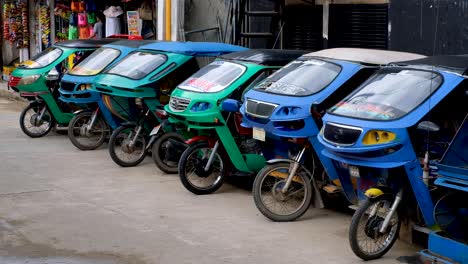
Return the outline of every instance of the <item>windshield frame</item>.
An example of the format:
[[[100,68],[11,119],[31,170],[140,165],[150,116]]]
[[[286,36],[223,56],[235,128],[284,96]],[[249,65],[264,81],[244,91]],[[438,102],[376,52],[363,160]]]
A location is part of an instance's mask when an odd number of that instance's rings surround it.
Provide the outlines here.
[[[42,69],[48,67],[58,60],[65,52],[64,48],[56,46],[52,46],[51,49],[56,49],[60,50],[60,54],[55,60],[48,64],[40,67],[28,67],[28,66],[23,64],[24,62],[18,67],[18,69],[25,70],[35,70]],[[37,54],[29,60],[26,61],[33,61],[39,57],[42,53],[46,51],[47,50],[43,50],[43,51]]]
[[[336,76],[325,86],[319,90],[315,92],[305,95],[297,95],[274,92],[266,91],[266,89],[256,89],[257,86],[265,81],[270,77],[277,73],[283,69],[283,67],[260,82],[251,89],[258,92],[283,96],[302,97],[306,97],[315,95],[321,92],[331,85],[340,75],[343,71],[343,66],[336,62],[329,60],[325,59],[327,58],[308,56],[310,57],[305,57],[299,58],[292,62],[291,62],[284,66],[285,67],[288,65],[293,63],[299,61],[303,63],[306,61],[314,59],[315,60],[323,61],[323,62],[332,64],[339,67],[340,69]]]
[[[177,89],[180,89],[186,92],[202,93],[206,93],[213,94],[225,91],[230,86],[241,78],[247,71],[248,67],[245,65],[241,63],[234,61],[230,60],[226,60],[220,59],[221,60],[216,60],[206,65],[200,69],[200,70],[217,61],[220,61],[230,63],[236,65],[236,67],[238,67],[242,68],[242,72],[236,78],[231,81],[221,90],[213,92],[197,91],[182,88],[180,85],[189,79],[198,72],[198,71],[193,74],[181,83],[181,84],[177,85]]]
[[[106,69],[103,73],[111,75],[119,76],[125,78],[135,81],[139,81],[149,77],[153,77],[153,75],[154,71],[160,68],[168,62],[168,55],[166,54],[154,51],[142,50],[138,50],[138,49],[129,53],[117,63],[115,64],[110,68]],[[121,62],[125,60],[128,57],[137,52],[146,53],[150,53],[155,55],[159,55],[163,57],[164,57],[164,62],[150,71],[149,73],[144,76],[140,78],[134,78],[120,74],[116,73],[109,73],[110,69],[111,70]]]
[[[404,70],[415,71],[420,71],[432,73],[440,77],[441,81],[439,85],[435,88],[433,90],[426,98],[417,105],[413,107],[410,111],[402,115],[397,118],[390,119],[384,120],[386,119],[379,119],[381,120],[376,119],[361,117],[355,117],[347,115],[334,113],[329,110],[343,101],[347,100],[347,99],[352,97],[361,90],[369,84],[373,77],[370,77],[356,89],[351,93],[330,108],[326,110],[326,113],[332,115],[352,119],[375,122],[392,122],[397,121],[407,116],[412,113],[416,110],[434,95],[445,82],[445,78],[443,74],[442,74],[434,68],[434,70],[429,70],[429,69],[413,67],[395,66],[388,66],[381,69],[373,74],[377,74],[383,71],[390,69],[394,70],[395,69],[402,71]],[[429,113],[435,106],[435,105],[428,111]]]
[[[122,51],[116,48],[110,47],[101,47],[101,48],[94,50],[93,53],[101,49],[110,49],[118,51],[119,53],[115,58],[97,73],[92,75],[86,75],[74,74],[70,72],[77,66],[82,63],[80,63],[67,72],[67,74],[72,76],[79,77],[91,77],[96,76],[105,71],[107,67],[108,67],[114,63],[122,54]],[[86,59],[92,55],[92,53],[86,58],[84,59]]]

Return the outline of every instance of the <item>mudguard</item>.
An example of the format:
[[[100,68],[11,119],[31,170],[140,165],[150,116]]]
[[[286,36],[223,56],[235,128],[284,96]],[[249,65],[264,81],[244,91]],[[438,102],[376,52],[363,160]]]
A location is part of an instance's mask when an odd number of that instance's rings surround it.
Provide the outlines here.
[[[127,122],[125,122],[121,124],[121,126],[128,127],[136,126],[138,125],[137,122],[131,121]]]
[[[72,113],[75,115],[77,115],[84,112],[92,112],[96,110],[94,109],[86,108],[88,109],[81,109],[74,112]]]
[[[210,144],[209,145],[211,148],[214,147],[214,146],[216,142],[218,140],[207,136],[196,136],[194,137],[189,139],[184,142],[188,145],[189,145],[202,141],[206,141]]]
[[[377,186],[379,187],[374,187],[367,190],[366,191],[364,194],[367,198],[372,199],[377,199],[381,197],[393,197],[394,195],[394,193],[392,189],[388,187],[382,186]]]

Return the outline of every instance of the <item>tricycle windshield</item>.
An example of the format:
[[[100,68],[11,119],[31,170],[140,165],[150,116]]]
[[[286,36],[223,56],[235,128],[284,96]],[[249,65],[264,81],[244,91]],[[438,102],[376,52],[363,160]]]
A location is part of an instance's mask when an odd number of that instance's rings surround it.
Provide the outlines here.
[[[112,74],[118,75],[132,79],[139,80],[147,76],[156,69],[166,62],[167,59],[165,55],[156,53],[140,51],[136,51],[131,53],[124,58],[107,71],[107,73]]]
[[[333,63],[317,59],[309,59],[305,60],[298,60],[290,63],[267,78],[253,89],[271,93],[296,96],[307,96],[319,92],[330,84],[338,75],[341,71],[341,66]]]
[[[20,68],[35,69],[45,67],[51,64],[55,61],[61,56],[63,52],[62,49],[54,47],[50,47],[52,48],[48,48],[42,52],[33,57],[31,60],[26,61],[21,64]]]
[[[349,117],[373,120],[392,120],[400,118],[404,116],[413,110],[426,100],[441,84],[443,80],[442,76],[435,72],[422,70],[395,68],[390,68],[382,70],[375,74],[355,92],[330,109],[330,113]]]
[[[75,75],[86,76],[90,76],[98,74],[113,61],[120,55],[120,51],[116,49],[110,48],[100,48],[94,52],[80,63],[70,70],[68,74]]]
[[[181,84],[179,86],[180,89],[198,92],[204,92],[211,93],[218,92],[223,90],[236,80],[245,72],[246,68],[245,66],[235,63],[224,61],[218,60],[220,61],[215,61],[201,69]]]

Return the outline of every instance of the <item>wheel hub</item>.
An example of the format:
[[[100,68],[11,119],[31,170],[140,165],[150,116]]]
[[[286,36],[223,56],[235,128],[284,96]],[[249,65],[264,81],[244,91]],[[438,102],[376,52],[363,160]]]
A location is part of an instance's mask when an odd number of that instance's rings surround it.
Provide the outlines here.
[[[286,194],[281,191],[286,183],[285,181],[281,181],[276,183],[275,184],[272,189],[272,195],[276,200],[281,201],[286,201],[287,199],[287,198]]]
[[[207,162],[208,164],[208,159],[204,159],[198,163],[196,168],[195,171],[196,175],[202,178],[206,178],[210,176],[213,171],[213,167],[211,165],[210,168],[207,172],[205,169]]]
[[[121,147],[123,151],[124,152],[128,154],[130,154],[134,152],[135,150],[134,144],[133,146],[130,146],[131,141],[127,139],[122,142],[122,146]]]
[[[43,123],[43,121],[42,120],[37,117],[39,117],[37,113],[36,113],[32,115],[30,119],[30,123],[35,126],[37,127],[42,125]]]
[[[385,219],[379,216],[374,216],[370,218],[369,218],[366,224],[365,231],[365,233],[369,238],[376,239],[380,236],[382,235],[379,231],[379,230],[381,226]]]

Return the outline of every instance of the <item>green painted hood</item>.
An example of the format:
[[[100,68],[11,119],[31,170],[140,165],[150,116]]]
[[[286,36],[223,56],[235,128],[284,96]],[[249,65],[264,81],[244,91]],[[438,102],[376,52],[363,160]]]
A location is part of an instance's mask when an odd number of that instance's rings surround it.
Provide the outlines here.
[[[206,118],[210,121],[215,117],[221,116],[220,105],[221,101],[229,97],[235,90],[244,85],[256,75],[260,71],[264,69],[278,69],[282,67],[278,66],[266,66],[257,64],[231,60],[230,62],[234,62],[245,66],[246,68],[245,72],[236,80],[224,89],[218,92],[209,93],[203,92],[197,92],[185,90],[178,87],[171,93],[171,100],[181,99],[188,103],[187,107],[182,111],[178,111],[171,108],[170,104],[165,106],[165,110],[172,116],[180,116],[184,120],[190,120],[196,122],[204,122]],[[194,105],[201,102],[209,103],[211,107],[204,111],[194,112],[190,110]]]

